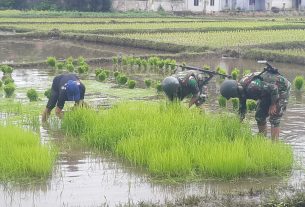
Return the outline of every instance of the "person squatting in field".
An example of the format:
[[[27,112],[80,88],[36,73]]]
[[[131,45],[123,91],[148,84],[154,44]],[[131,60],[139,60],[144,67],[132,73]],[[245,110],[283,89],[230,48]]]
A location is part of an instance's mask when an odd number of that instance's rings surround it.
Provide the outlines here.
[[[196,106],[200,106],[205,100],[207,96],[207,89],[206,85],[208,82],[213,76],[214,75],[208,74],[210,76],[204,76],[204,74],[199,71],[190,70],[186,71],[183,71],[176,74],[172,76],[167,77],[163,80],[162,85],[163,90],[171,102],[177,99],[182,100],[189,95],[193,95],[189,103],[189,107],[191,107],[194,103]]]
[[[65,101],[75,101],[75,104],[79,104],[83,102],[84,97],[85,93],[85,88],[84,84],[82,84],[77,76],[73,74],[62,74],[64,75],[59,75],[54,78],[53,81],[51,89],[51,95],[49,99],[45,109],[42,115],[42,121],[45,122],[48,118],[53,108],[56,106],[55,112],[57,116],[61,118],[63,115],[62,109],[64,108]]]
[[[267,126],[266,119],[269,115],[269,119],[271,126],[271,138],[274,140],[278,140],[280,131],[280,127],[279,127],[281,118],[287,106],[290,92],[291,83],[275,69],[268,64],[271,68],[266,68],[262,73],[256,72],[245,76],[238,82],[234,80],[225,80],[220,87],[220,91],[221,95],[228,99],[233,98],[239,98],[239,104],[240,102],[239,111],[241,121],[245,118],[246,108],[246,100],[249,99],[258,100],[257,105],[255,117],[257,124],[259,132],[267,136]]]

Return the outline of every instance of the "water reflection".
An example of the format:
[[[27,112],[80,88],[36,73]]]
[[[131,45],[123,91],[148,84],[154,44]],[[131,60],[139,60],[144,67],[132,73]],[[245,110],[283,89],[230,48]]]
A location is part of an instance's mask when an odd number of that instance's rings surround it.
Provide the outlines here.
[[[305,117],[305,109],[304,98],[297,97],[293,92],[288,109],[282,121],[282,129],[281,136],[284,141],[292,145],[294,151],[295,159],[299,160],[299,164],[294,169],[288,179],[279,177],[254,179],[255,178],[247,178],[236,181],[229,181],[210,180],[188,183],[164,184],[152,181],[144,170],[133,167],[112,156],[96,154],[85,148],[72,144],[62,148],[52,176],[47,182],[32,184],[26,184],[18,186],[12,185],[1,185],[0,190],[0,206],[99,206],[103,204],[108,204],[112,206],[119,204],[124,204],[130,202],[136,203],[141,201],[163,202],[166,200],[174,200],[189,195],[209,195],[211,196],[233,191],[240,192],[249,192],[250,189],[259,190],[269,189],[272,186],[293,186],[297,189],[302,189],[305,183],[305,176],[303,168],[305,164],[304,160],[305,156],[305,127],[304,123]],[[34,69],[30,70],[16,70],[13,75],[18,88],[26,88],[30,86],[34,86],[42,91],[49,87],[54,74],[50,71],[39,69]],[[262,67],[253,61],[245,61],[237,59],[219,59],[215,58],[203,59],[199,58],[191,61],[191,65],[200,66],[204,64],[209,64],[216,68],[219,64],[229,71],[236,67],[255,70]],[[40,129],[42,142],[55,142],[60,146],[64,144],[64,136],[49,129],[53,127],[48,126]],[[292,81],[296,74],[304,74],[302,66],[281,64],[275,64],[275,66]],[[219,87],[215,79],[211,83],[211,95],[210,100],[215,100],[215,93]],[[89,93],[88,99],[95,103],[100,101],[100,94],[92,94]],[[22,98],[21,94],[16,96]],[[107,99],[108,97],[101,98]]]

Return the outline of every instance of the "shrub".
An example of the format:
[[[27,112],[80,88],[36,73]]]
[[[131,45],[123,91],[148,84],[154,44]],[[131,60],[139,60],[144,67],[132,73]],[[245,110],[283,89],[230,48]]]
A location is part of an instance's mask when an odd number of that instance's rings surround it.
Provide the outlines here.
[[[144,82],[147,88],[151,88],[150,87],[152,83],[153,82],[149,79],[146,79]]]
[[[16,88],[14,83],[8,83],[8,84],[4,86],[4,89],[6,97],[11,97],[13,94]]]
[[[249,99],[246,101],[247,109],[247,110],[252,111],[256,110],[256,108],[257,104],[255,100]]]
[[[13,67],[6,65],[1,65],[0,67],[2,72],[4,73],[2,74],[11,74],[13,71],[14,70]]]
[[[104,81],[107,77],[106,73],[103,71],[102,71],[97,75],[99,76],[97,76],[99,81]]]
[[[128,88],[130,89],[134,89],[136,84],[136,81],[134,80],[128,80],[127,85],[128,83]]]
[[[227,101],[225,97],[221,96],[219,96],[218,99],[219,106],[225,108],[227,104]]]
[[[56,58],[54,57],[48,57],[46,62],[47,62],[48,65],[52,67],[55,67],[56,65]]]
[[[44,93],[45,96],[49,99],[51,96],[51,89],[47,89]]]
[[[34,89],[29,89],[27,92],[27,96],[31,102],[33,101],[37,101],[38,99],[38,94],[36,90]]]
[[[294,85],[297,90],[301,90],[303,88],[304,84],[304,77],[302,76],[296,76],[294,80]]]

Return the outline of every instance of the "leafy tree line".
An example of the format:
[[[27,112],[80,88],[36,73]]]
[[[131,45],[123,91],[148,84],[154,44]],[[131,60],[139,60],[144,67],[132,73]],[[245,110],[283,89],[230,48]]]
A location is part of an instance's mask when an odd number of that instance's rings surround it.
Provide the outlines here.
[[[65,10],[86,11],[110,11],[111,9],[112,4],[112,0],[0,0],[0,9],[16,9],[20,10],[27,9],[48,10]]]

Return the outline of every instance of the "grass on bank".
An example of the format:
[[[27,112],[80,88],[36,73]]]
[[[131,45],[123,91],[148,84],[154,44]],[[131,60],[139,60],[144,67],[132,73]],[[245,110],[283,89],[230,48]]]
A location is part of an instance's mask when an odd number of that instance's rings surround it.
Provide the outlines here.
[[[174,178],[183,180],[197,178],[215,177],[228,179],[246,176],[277,175],[285,173],[291,169],[293,161],[292,148],[281,142],[274,142],[262,137],[253,136],[248,125],[240,123],[237,117],[226,114],[215,115],[206,113],[201,113],[196,109],[191,110],[177,104],[169,105],[157,103],[131,102],[118,104],[110,109],[97,112],[93,110],[81,108],[69,113],[65,114],[62,127],[67,134],[79,137],[81,141],[101,150],[108,150],[127,160],[134,165],[146,168],[153,176],[161,178]]]
[[[48,146],[41,146],[39,136],[31,132],[23,130],[19,128],[11,126],[4,126],[0,125],[0,181],[17,180],[22,180],[34,178],[47,178],[51,173],[56,156],[56,150]]]

